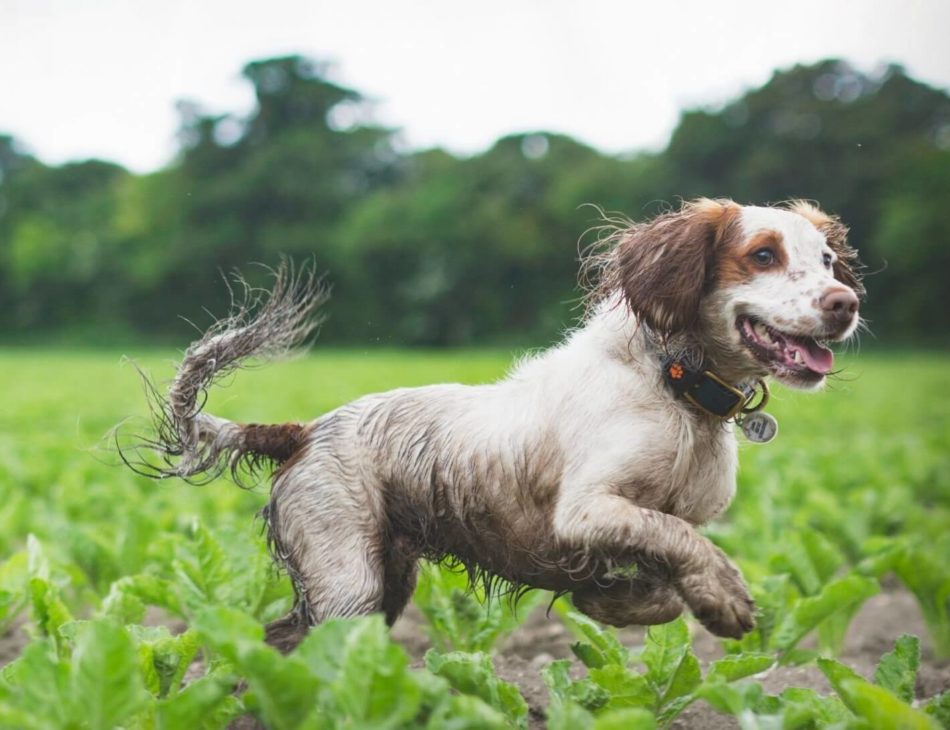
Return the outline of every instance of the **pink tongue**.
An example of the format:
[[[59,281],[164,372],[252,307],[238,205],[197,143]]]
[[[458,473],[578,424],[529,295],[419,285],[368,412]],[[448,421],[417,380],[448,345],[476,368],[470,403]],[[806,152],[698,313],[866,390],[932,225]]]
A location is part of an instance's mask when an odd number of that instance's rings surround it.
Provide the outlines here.
[[[811,338],[803,342],[795,339],[790,343],[791,347],[801,352],[804,362],[808,368],[815,372],[826,374],[832,369],[834,357],[832,352],[827,348],[821,345],[816,341]]]

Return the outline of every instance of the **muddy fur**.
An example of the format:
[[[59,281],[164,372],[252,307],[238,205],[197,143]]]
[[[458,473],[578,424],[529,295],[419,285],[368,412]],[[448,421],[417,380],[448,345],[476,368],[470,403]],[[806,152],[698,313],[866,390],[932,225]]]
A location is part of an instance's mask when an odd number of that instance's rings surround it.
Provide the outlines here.
[[[668,622],[687,608],[716,635],[738,637],[752,628],[754,607],[739,572],[725,555],[694,528],[724,511],[734,493],[737,452],[732,426],[678,398],[663,382],[659,364],[672,348],[715,366],[719,375],[734,383],[755,383],[770,371],[744,347],[736,330],[737,311],[772,321],[791,308],[812,336],[843,340],[858,325],[820,308],[820,293],[844,291],[853,259],[838,238],[830,244],[802,210],[743,208],[727,201],[697,201],[652,222],[614,231],[587,269],[598,277],[586,319],[560,345],[522,362],[499,382],[477,386],[445,384],[368,395],[305,424],[241,425],[201,412],[206,388],[245,359],[283,353],[311,331],[313,314],[326,295],[312,273],[279,268],[270,297],[255,293],[188,350],[166,397],[152,387],[155,433],[143,446],[157,450],[162,462],[143,471],[153,476],[205,481],[230,468],[274,466],[271,497],[263,512],[272,555],[289,573],[298,597],[292,614],[268,627],[267,640],[285,652],[293,649],[312,625],[328,618],[382,611],[391,625],[411,598],[419,559],[438,560],[465,570],[491,594],[540,588],[571,595],[578,610],[615,626]],[[783,242],[783,269],[761,272],[751,267],[745,253],[758,240]],[[831,250],[842,252],[833,271],[826,263]]]

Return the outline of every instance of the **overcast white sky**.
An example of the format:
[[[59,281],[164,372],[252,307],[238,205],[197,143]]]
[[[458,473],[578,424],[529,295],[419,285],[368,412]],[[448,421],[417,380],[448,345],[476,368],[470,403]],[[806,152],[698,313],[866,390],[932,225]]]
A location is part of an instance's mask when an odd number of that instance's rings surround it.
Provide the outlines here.
[[[248,60],[293,52],[336,62],[335,79],[377,100],[379,121],[402,128],[411,147],[441,145],[462,154],[482,150],[504,133],[542,129],[567,133],[602,149],[615,152],[662,147],[683,107],[724,102],[746,88],[766,82],[774,68],[831,56],[847,57],[865,71],[890,60],[904,64],[914,76],[942,88],[950,88],[950,4],[947,0],[746,2],[729,1],[485,0],[464,3],[451,0],[342,0],[0,0],[0,133],[12,133],[35,154],[50,163],[96,156],[118,161],[137,171],[155,170],[172,159],[177,118],[173,103],[182,97],[199,101],[211,112],[249,113],[254,97],[238,72]]]

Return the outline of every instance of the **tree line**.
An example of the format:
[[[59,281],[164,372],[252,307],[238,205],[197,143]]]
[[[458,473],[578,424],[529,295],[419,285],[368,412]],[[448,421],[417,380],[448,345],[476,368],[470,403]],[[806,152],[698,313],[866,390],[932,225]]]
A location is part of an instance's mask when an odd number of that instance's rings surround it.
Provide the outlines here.
[[[398,145],[398,133],[376,124],[362,95],[329,80],[325,65],[295,56],[254,61],[243,72],[256,94],[257,106],[248,118],[208,114],[196,103],[180,103],[179,153],[172,165],[138,176],[109,161],[91,160],[49,167],[27,153],[19,141],[0,135],[0,330],[7,341],[60,338],[99,343],[140,340],[180,342],[192,333],[185,320],[207,325],[209,311],[224,315],[228,297],[220,273],[238,267],[263,284],[267,274],[248,262],[274,265],[282,253],[298,260],[313,257],[334,288],[321,338],[333,343],[439,345],[549,342],[580,314],[576,276],[580,234],[598,223],[597,208],[641,219],[695,196],[730,197],[745,203],[770,203],[796,197],[814,199],[847,222],[868,269],[869,300],[864,310],[879,341],[947,343],[950,321],[946,292],[950,263],[950,96],[914,79],[896,65],[867,75],[838,59],[777,71],[768,83],[719,108],[685,110],[665,150],[626,156],[607,155],[566,136],[541,131],[504,137],[483,153],[461,158],[438,148],[408,153]]]

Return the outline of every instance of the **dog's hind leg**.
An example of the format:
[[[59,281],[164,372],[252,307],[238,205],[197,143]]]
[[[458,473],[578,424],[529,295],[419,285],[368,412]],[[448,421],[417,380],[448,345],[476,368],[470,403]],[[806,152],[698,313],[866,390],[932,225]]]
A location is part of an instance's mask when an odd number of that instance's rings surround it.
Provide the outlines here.
[[[373,518],[373,509],[360,501],[360,491],[337,483],[312,479],[313,470],[293,468],[278,476],[269,503],[264,511],[271,548],[276,560],[287,570],[295,587],[298,602],[295,611],[267,628],[268,642],[286,652],[302,640],[310,626],[330,618],[358,616],[384,610],[383,602],[385,577],[382,534]]]
[[[411,599],[416,585],[418,568],[419,552],[415,542],[408,538],[398,535],[386,541],[384,560],[384,592],[382,608],[388,626],[392,626]]]

